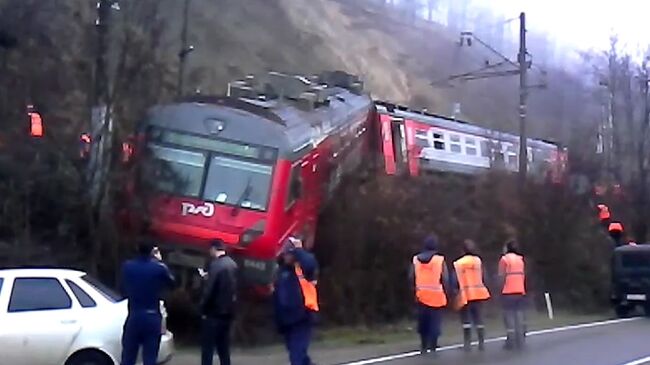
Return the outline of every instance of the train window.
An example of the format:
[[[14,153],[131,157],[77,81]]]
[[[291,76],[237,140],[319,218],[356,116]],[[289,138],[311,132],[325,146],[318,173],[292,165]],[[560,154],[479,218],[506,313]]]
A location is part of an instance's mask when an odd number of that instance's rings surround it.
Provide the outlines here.
[[[244,208],[263,211],[267,208],[272,172],[272,166],[223,156],[213,156],[210,161],[205,184],[205,190],[203,196],[205,200],[217,202],[218,203],[239,206]]]
[[[481,155],[484,157],[491,157],[491,148],[489,142],[490,141],[484,140],[482,141],[481,142]]]
[[[150,144],[148,157],[150,161],[144,165],[142,177],[145,184],[163,192],[174,193],[185,196],[190,196],[194,197],[199,195],[200,191],[206,158],[205,154],[186,150],[160,146],[155,144]]]
[[[420,147],[430,147],[430,145],[428,139],[427,133],[423,131],[416,131],[415,134],[415,144]]]
[[[451,142],[460,142],[460,136],[456,134],[450,134],[450,138]]]
[[[462,149],[460,144],[450,144],[450,148],[451,152],[460,153],[461,153]]]
[[[466,146],[466,154],[468,155],[475,156],[477,155],[477,151],[476,147],[470,146]]]
[[[300,165],[297,165],[292,168],[288,193],[286,205],[287,208],[291,207],[300,197],[302,194],[302,183],[301,170]]]
[[[476,140],[473,138],[469,137],[465,137],[465,142],[467,145],[471,145],[472,146],[476,145]]]
[[[438,150],[445,150],[445,148],[444,137],[442,133],[438,133],[434,132],[433,134],[434,144],[434,148]]]

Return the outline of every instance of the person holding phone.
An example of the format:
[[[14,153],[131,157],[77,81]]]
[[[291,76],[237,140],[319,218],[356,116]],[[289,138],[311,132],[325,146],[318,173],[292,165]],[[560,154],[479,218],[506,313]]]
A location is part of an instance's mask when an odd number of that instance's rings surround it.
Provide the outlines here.
[[[139,349],[142,348],[142,360],[144,365],[155,365],[157,360],[161,337],[162,315],[160,311],[160,302],[163,292],[172,288],[175,281],[170,271],[162,261],[160,250],[148,241],[139,241],[138,246],[138,256],[124,263],[121,272],[121,288],[124,295],[128,300],[128,315],[124,325],[122,341],[123,348],[122,353],[121,365],[135,365]]]
[[[304,250],[302,241],[294,237],[289,237],[279,258],[279,267],[277,277],[275,281],[273,297],[276,324],[280,333],[284,336],[286,347],[288,351],[291,365],[308,365],[313,364],[308,354],[315,318],[319,310],[317,288],[317,262],[314,255]]]
[[[209,253],[210,259],[207,269],[207,273],[199,268],[199,274],[204,277],[204,284],[203,293],[200,304],[200,310],[202,317],[202,332],[201,336],[202,358],[202,365],[212,365],[214,353],[216,348],[221,365],[230,365],[230,331],[232,322],[234,318],[237,295],[237,264],[227,254],[224,242],[219,239],[212,241]]]

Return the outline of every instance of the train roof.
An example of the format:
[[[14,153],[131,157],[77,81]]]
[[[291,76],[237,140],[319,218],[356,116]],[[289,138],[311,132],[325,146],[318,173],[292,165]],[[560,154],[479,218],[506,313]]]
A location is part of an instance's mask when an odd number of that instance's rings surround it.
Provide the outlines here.
[[[196,95],[185,99],[177,103],[157,106],[151,109],[148,118],[148,124],[173,130],[209,137],[217,137],[252,144],[277,148],[283,157],[292,157],[317,144],[328,135],[361,118],[365,119],[372,106],[372,100],[362,92],[362,85],[357,77],[340,72],[333,72],[310,78],[271,73],[261,80],[250,77],[245,80],[229,83],[229,96],[212,96]]]
[[[468,122],[441,115],[431,113],[424,111],[410,109],[408,107],[381,101],[375,101],[379,113],[391,114],[396,117],[410,119],[422,123],[464,133],[472,134],[487,138],[494,139],[505,140],[509,142],[518,143],[519,137],[513,134],[505,132],[497,131],[471,124]],[[548,140],[528,138],[528,146],[541,149],[550,148],[554,149],[558,147],[556,143]]]

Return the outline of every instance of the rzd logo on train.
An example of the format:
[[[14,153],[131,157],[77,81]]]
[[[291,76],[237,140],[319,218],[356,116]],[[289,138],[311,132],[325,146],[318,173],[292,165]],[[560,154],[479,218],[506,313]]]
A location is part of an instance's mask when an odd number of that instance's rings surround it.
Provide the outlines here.
[[[201,214],[205,217],[213,217],[215,208],[213,203],[206,202],[202,205],[198,205],[198,206],[188,202],[181,202],[181,212],[182,216],[193,215],[197,215]]]

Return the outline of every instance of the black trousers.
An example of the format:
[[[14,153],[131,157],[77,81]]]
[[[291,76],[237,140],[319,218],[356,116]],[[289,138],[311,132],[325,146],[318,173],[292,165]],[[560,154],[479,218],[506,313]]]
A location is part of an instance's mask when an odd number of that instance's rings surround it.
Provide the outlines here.
[[[473,327],[478,328],[476,329],[484,328],[482,313],[481,306],[482,308],[482,301],[469,301],[466,306],[462,308],[460,312],[462,324],[464,329],[470,329]]]
[[[217,318],[211,317],[205,317],[202,321],[201,345],[202,349],[202,365],[213,365],[213,356],[216,349],[219,359],[221,365],[230,365],[230,330],[232,322],[232,317],[221,317]]]
[[[437,346],[438,339],[441,333],[442,312],[442,308],[433,308],[422,304],[418,304],[418,329],[421,339],[422,349],[433,349],[434,346]]]

